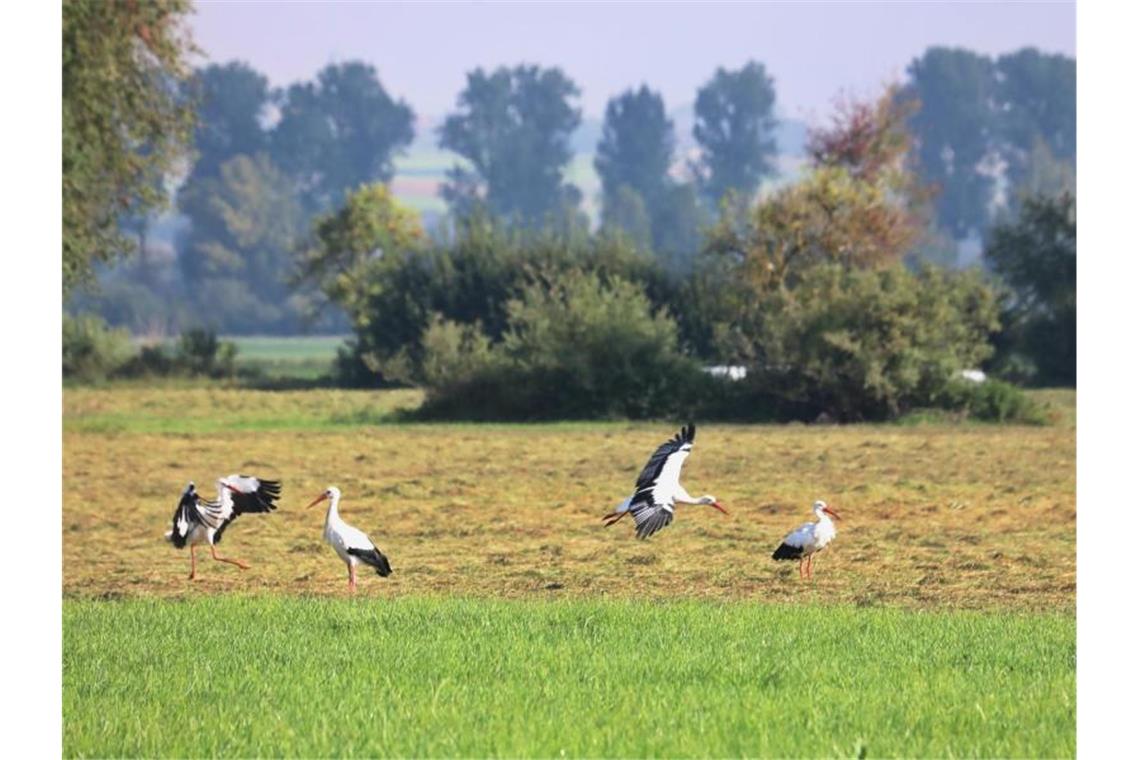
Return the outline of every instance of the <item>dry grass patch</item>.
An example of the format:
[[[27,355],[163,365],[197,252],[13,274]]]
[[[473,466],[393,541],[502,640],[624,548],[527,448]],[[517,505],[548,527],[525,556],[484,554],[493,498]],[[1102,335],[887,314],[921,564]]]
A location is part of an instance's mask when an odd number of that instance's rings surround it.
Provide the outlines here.
[[[150,392],[122,389],[65,393],[63,546],[65,593],[72,596],[182,596],[225,591],[344,595],[344,568],[321,539],[323,512],[301,510],[324,487],[337,484],[345,493],[341,514],[368,532],[391,558],[396,573],[386,581],[369,575],[360,587],[364,595],[703,597],[782,601],[808,600],[921,607],[1073,609],[1075,585],[1075,442],[1072,427],[922,426],[829,427],[702,425],[683,480],[691,493],[714,493],[732,513],[729,519],[709,509],[680,507],[676,522],[649,542],[635,541],[628,521],[605,529],[598,519],[628,493],[647,456],[671,431],[668,424],[470,425],[354,425],[410,401],[406,396],[336,391],[293,393],[195,390]],[[283,505],[275,514],[243,516],[225,533],[223,552],[254,563],[248,572],[209,561],[200,566],[200,581],[187,583],[188,556],[162,541],[181,488],[191,479],[209,494],[215,477],[240,470],[284,481]],[[844,516],[836,543],[818,560],[815,584],[798,582],[794,563],[774,563],[768,556],[785,532],[807,519],[815,498],[828,499]]]

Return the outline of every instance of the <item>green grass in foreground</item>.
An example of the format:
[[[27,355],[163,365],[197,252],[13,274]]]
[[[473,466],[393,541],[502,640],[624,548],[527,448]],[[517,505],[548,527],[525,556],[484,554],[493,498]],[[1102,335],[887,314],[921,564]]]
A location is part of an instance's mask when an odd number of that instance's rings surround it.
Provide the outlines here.
[[[277,597],[215,597],[181,601],[64,601],[64,756],[560,756],[853,756],[1071,756],[1075,754],[1075,621],[1072,616],[913,612],[822,606],[799,608],[741,603],[517,602],[413,598],[385,602]]]

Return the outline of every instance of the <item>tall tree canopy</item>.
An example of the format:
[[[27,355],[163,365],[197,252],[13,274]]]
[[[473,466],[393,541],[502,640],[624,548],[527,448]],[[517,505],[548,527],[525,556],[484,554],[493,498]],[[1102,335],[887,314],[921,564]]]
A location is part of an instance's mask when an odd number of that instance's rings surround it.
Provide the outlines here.
[[[197,71],[190,84],[198,105],[198,117],[193,136],[194,162],[190,180],[217,177],[222,164],[238,155],[251,156],[268,148],[268,136],[263,121],[270,103],[270,90],[267,78],[244,62],[233,61],[225,64],[211,64]]]
[[[191,6],[189,0],[102,2],[98,0],[70,0],[63,4],[63,134],[62,157],[63,183],[63,283],[66,291],[91,277],[93,264],[133,250],[131,241],[120,229],[121,217],[161,207],[168,201],[163,181],[183,151],[192,123],[192,108],[179,85],[189,74],[187,59],[194,48],[183,21]]]
[[[956,239],[963,239],[986,226],[994,182],[992,174],[983,171],[983,163],[991,154],[995,121],[992,104],[995,93],[994,68],[990,59],[968,50],[932,47],[908,67],[910,82],[900,96],[916,98],[921,105],[912,118],[911,125],[917,140],[923,177],[938,186],[937,211],[940,222]]]
[[[1020,364],[1027,360],[1031,365],[1029,375],[1039,383],[1072,385],[1076,383],[1076,279],[1077,275],[1075,196],[1063,194],[1057,197],[1030,196],[1020,205],[1017,218],[1004,221],[995,226],[985,249],[985,260],[1012,289],[1013,296],[1006,310],[1007,333],[1003,338],[1003,354],[1007,360],[1017,357]]]
[[[643,85],[636,91],[630,90],[610,100],[606,108],[602,139],[599,143],[594,163],[602,182],[603,192],[607,201],[624,185],[639,193],[648,206],[654,206],[665,192],[669,183],[668,172],[673,159],[675,141],[672,121],[667,118],[663,98]]]
[[[621,228],[640,245],[651,248],[675,269],[686,268],[699,247],[699,228],[701,220],[696,196],[691,187],[679,184],[670,177],[669,170],[674,158],[675,140],[672,122],[666,115],[664,102],[660,95],[644,86],[635,91],[630,90],[609,101],[595,163],[603,188],[603,226]]]
[[[777,149],[774,133],[776,122],[773,112],[776,97],[773,81],[761,63],[750,62],[736,72],[718,68],[712,79],[698,90],[695,111],[694,137],[702,149],[702,159],[699,168],[704,195],[715,204],[730,190],[750,197],[765,177],[774,173],[773,159]]]
[[[1076,63],[1074,59],[1061,55],[1046,55],[1033,48],[1026,48],[996,59],[996,108],[1000,118],[998,133],[1001,153],[1012,187],[1019,187],[1028,179],[1034,164],[1033,149],[1046,149],[1053,158],[1068,163],[1075,163],[1076,149]]]
[[[966,50],[933,46],[908,67],[909,81],[899,97],[916,99],[921,105],[910,121],[917,140],[923,177],[937,186],[937,216],[941,227],[958,240],[984,231],[991,221],[991,208],[995,203],[996,178],[1004,172],[1007,205],[1014,206],[1026,185],[1039,190],[1044,184],[1064,188],[1075,169],[1076,131],[1075,60],[1062,55],[1046,55],[1031,47],[994,59]]]
[[[180,267],[185,281],[193,287],[187,298],[198,309],[197,322],[236,332],[284,332],[300,330],[298,309],[290,307],[289,276],[292,270],[294,245],[304,229],[304,219],[289,184],[264,153],[253,156],[239,155],[221,164],[215,177],[202,178],[186,189],[179,201],[193,221],[181,243]]]
[[[578,190],[563,183],[563,170],[571,157],[570,136],[580,123],[580,111],[570,102],[580,94],[577,87],[560,69],[519,66],[511,69],[502,66],[489,74],[480,68],[467,74],[467,85],[459,95],[457,111],[448,116],[440,131],[440,145],[466,158],[471,168],[457,167],[449,172],[450,181],[442,193],[454,210],[463,213],[472,203],[483,202],[492,214],[533,227],[553,215],[561,215],[567,206],[577,206]]]
[[[414,112],[405,102],[394,100],[379,81],[375,68],[361,61],[326,66],[319,72],[316,82],[295,83],[279,96],[280,120],[272,133],[272,155],[275,162],[301,189],[306,206],[311,210],[324,211],[341,202],[346,193],[368,183],[389,181],[394,173],[393,158],[414,139]]]

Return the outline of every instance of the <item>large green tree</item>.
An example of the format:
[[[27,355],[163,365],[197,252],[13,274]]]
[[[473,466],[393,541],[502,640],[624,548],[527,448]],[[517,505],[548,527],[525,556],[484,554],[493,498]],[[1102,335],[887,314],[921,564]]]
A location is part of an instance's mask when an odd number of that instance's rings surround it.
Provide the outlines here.
[[[603,132],[594,163],[602,182],[604,201],[608,203],[615,197],[621,187],[626,186],[637,192],[650,208],[655,208],[670,185],[669,170],[672,163],[675,141],[672,121],[667,117],[662,97],[643,85],[637,90],[630,90],[610,100],[606,108]]]
[[[218,177],[221,164],[239,155],[252,156],[268,148],[268,134],[263,124],[271,103],[269,83],[265,76],[247,64],[237,61],[232,61],[224,64],[211,64],[197,71],[190,84],[198,105],[198,117],[193,136],[194,162],[189,180],[191,184],[198,179]]]
[[[1034,169],[1034,150],[1046,150],[1053,159],[1073,165],[1076,157],[1076,63],[1074,59],[1060,54],[1049,55],[1032,48],[1027,48],[999,57],[996,62],[996,108],[999,115],[998,130],[999,150],[1005,163],[1010,185],[1016,188],[1028,181]]]
[[[1005,313],[1006,332],[1001,345],[1001,363],[1009,370],[1026,372],[1037,383],[1074,385],[1076,381],[1076,278],[1077,274],[1075,197],[1067,193],[1056,197],[1030,196],[1020,205],[1018,217],[999,223],[991,232],[985,251],[985,260],[1013,291]]]
[[[63,280],[65,291],[91,278],[94,264],[133,250],[133,240],[121,230],[121,219],[162,207],[168,200],[163,181],[182,154],[192,126],[193,109],[180,84],[189,76],[188,57],[194,48],[183,19],[191,9],[190,0],[162,0],[111,2],[96,0],[70,0],[63,4],[63,129],[62,152],[63,192]]]
[[[774,132],[777,122],[773,113],[776,96],[773,82],[762,63],[750,62],[738,70],[732,71],[718,68],[712,79],[699,89],[695,105],[694,137],[703,150],[699,168],[702,188],[708,200],[716,205],[730,190],[747,197],[754,193],[763,179],[776,171],[773,162],[777,149]]]
[[[365,184],[389,181],[394,173],[393,158],[414,139],[414,112],[405,102],[393,99],[379,81],[375,67],[361,62],[328,65],[319,72],[316,81],[295,84],[279,95],[280,119],[272,134],[272,155],[275,163],[299,186],[305,206],[311,211],[326,211],[342,201],[345,194]]]
[[[673,181],[669,172],[674,158],[675,140],[672,121],[667,117],[663,100],[660,95],[644,86],[612,98],[607,105],[604,127],[595,162],[603,187],[603,226],[623,229],[638,244],[652,249],[674,270],[686,269],[699,248],[699,228],[703,220],[694,187]]]
[[[196,308],[195,321],[238,333],[255,331],[282,332],[299,330],[297,305],[291,303],[290,275],[293,269],[293,250],[304,228],[304,218],[288,182],[264,153],[253,156],[238,155],[221,164],[215,177],[201,179],[183,193],[180,204],[193,221],[181,245],[180,265],[186,283],[193,285],[188,297]]]
[[[440,130],[440,146],[464,157],[468,166],[452,168],[442,194],[456,213],[465,214],[476,204],[484,205],[495,216],[533,227],[566,214],[567,207],[576,207],[580,195],[574,187],[563,183],[563,171],[571,157],[570,136],[580,123],[580,111],[572,103],[579,89],[560,69],[519,66],[512,68],[501,67],[489,73],[480,68],[468,73],[466,88],[459,94],[457,111],[449,115]]]
[[[955,238],[961,240],[973,233],[980,233],[988,224],[988,208],[992,198],[994,183],[993,174],[983,169],[984,162],[992,155],[995,120],[993,105],[996,86],[993,63],[989,58],[965,49],[932,47],[908,67],[909,82],[899,97],[916,99],[921,104],[911,119],[910,126],[916,138],[923,177],[938,188],[936,204],[939,223]]]

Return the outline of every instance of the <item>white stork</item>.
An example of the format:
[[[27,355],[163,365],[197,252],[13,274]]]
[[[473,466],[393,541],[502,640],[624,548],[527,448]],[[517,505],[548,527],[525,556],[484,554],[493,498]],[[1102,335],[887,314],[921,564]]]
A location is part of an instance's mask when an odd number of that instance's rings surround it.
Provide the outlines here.
[[[671,523],[676,504],[706,505],[728,514],[715,497],[710,495],[694,498],[680,485],[679,478],[683,463],[690,453],[695,436],[695,425],[690,424],[656,450],[647,463],[638,478],[633,495],[619,504],[614,511],[602,517],[607,527],[616,523],[627,513],[633,515],[638,539],[645,539]]]
[[[209,543],[212,559],[236,565],[242,569],[248,569],[249,565],[239,560],[217,556],[216,544],[220,543],[225,528],[240,515],[245,513],[268,512],[277,508],[275,502],[280,496],[281,486],[279,481],[262,480],[255,477],[235,474],[217,480],[218,495],[216,501],[207,501],[196,492],[194,483],[190,482],[184,491],[174,514],[172,529],[164,535],[179,550],[189,544],[191,559],[190,580],[196,578],[196,545]]]
[[[348,568],[350,591],[356,591],[356,565],[362,562],[373,567],[381,577],[388,577],[392,571],[388,558],[376,547],[364,532],[348,524],[339,516],[338,507],[342,492],[336,487],[330,487],[306,507],[310,508],[324,500],[330,500],[323,533],[325,541],[331,545]]]
[[[816,501],[813,505],[813,510],[818,522],[807,522],[788,534],[771,557],[776,560],[786,560],[799,559],[800,578],[804,578],[804,561],[807,561],[807,578],[811,577],[813,555],[824,549],[836,536],[837,530],[831,518],[840,519],[842,518],[823,501]]]

